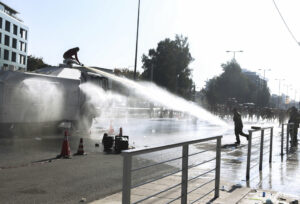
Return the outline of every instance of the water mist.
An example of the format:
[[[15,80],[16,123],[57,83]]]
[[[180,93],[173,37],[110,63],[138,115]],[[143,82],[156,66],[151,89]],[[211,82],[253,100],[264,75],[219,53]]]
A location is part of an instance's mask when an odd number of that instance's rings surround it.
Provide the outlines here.
[[[223,126],[227,126],[227,124],[223,121],[217,117],[213,115],[201,107],[192,102],[190,102],[169,92],[166,90],[159,87],[152,83],[148,83],[144,82],[139,83],[128,79],[119,77],[114,75],[94,68],[86,67],[88,69],[94,72],[96,72],[119,83],[128,88],[135,94],[143,97],[147,99],[152,102],[158,103],[168,108],[175,110],[184,112],[189,114],[201,120],[206,121],[212,124]]]

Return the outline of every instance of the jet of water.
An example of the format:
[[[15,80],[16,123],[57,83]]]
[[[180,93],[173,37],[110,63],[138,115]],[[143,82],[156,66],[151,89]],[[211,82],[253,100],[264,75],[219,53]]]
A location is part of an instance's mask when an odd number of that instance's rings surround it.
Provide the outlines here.
[[[186,100],[173,94],[162,88],[152,83],[148,83],[144,82],[140,83],[130,80],[126,78],[122,78],[106,72],[90,67],[84,66],[87,69],[100,74],[104,76],[113,80],[134,91],[135,94],[142,96],[153,102],[159,103],[162,105],[174,110],[179,111],[185,112],[201,120],[205,120],[212,124],[223,126],[228,126],[225,122],[210,113],[203,108],[192,102]]]

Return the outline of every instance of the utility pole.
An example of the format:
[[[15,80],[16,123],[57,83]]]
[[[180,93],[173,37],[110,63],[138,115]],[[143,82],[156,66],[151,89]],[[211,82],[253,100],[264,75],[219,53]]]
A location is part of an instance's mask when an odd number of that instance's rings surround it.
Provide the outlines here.
[[[138,0],[138,9],[137,24],[137,29],[136,38],[136,42],[135,57],[134,72],[134,80],[136,80],[136,73],[137,61],[138,45],[139,28],[139,24],[140,8],[140,0]]]

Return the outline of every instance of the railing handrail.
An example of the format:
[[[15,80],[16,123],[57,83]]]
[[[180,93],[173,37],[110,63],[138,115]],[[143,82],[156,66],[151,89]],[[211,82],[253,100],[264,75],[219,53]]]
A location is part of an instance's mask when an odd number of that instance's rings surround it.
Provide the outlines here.
[[[272,161],[273,137],[273,128],[275,127],[269,126],[271,127],[258,128],[260,129],[253,130],[249,130],[249,135],[248,146],[247,157],[246,176],[246,180],[249,181],[250,179],[250,169],[251,169],[255,166],[259,165],[259,171],[262,171],[263,165],[263,158],[268,152],[269,154],[269,161],[270,165]],[[259,152],[259,163],[251,167],[251,165],[252,157],[251,159],[252,153],[252,137],[254,132],[259,132],[261,133],[259,137],[260,137],[260,144],[259,151],[256,152]],[[266,142],[270,142],[269,149],[269,151],[265,153],[264,152],[264,143]],[[268,129],[270,130],[270,134],[265,134],[265,130],[269,130]],[[266,141],[265,138],[265,136],[269,136],[270,138],[270,139]]]
[[[294,122],[289,122],[287,123],[283,123],[282,125],[294,124]]]
[[[182,163],[182,167],[178,172],[182,171],[181,176],[181,194],[178,198],[174,199],[174,201],[181,198],[181,203],[187,204],[188,186],[188,180],[189,182],[188,174],[190,166],[188,165],[189,155],[189,145],[197,143],[202,143],[207,141],[216,140],[215,147],[216,153],[216,157],[210,161],[216,160],[216,166],[213,170],[215,171],[215,185],[213,190],[209,191],[209,193],[215,191],[214,198],[219,197],[220,175],[221,146],[221,140],[223,136],[219,135],[215,136],[198,139],[192,140],[176,143],[160,146],[153,147],[144,149],[140,149],[128,150],[122,152],[123,160],[123,179],[122,202],[124,204],[129,204],[131,199],[131,189],[136,187],[141,186],[146,184],[174,174],[174,173],[169,174],[164,176],[160,178],[156,178],[138,185],[134,187],[131,184],[131,179],[133,170],[132,167],[132,157],[136,155],[159,151],[178,147],[182,147],[182,157],[181,155]],[[170,188],[151,195],[143,199],[136,202],[137,203],[141,202],[152,197],[168,190],[170,190]],[[141,167],[137,170],[143,169],[145,168]],[[196,201],[202,198],[197,199]],[[150,167],[150,165],[146,167]]]
[[[219,136],[214,136],[201,139],[191,140],[178,143],[174,143],[166,145],[162,145],[153,147],[141,148],[129,150],[122,151],[121,155],[122,154],[124,156],[129,154],[133,156],[134,155],[143,154],[152,152],[159,151],[167,149],[175,148],[176,147],[180,147],[184,145],[188,145],[191,144],[204,142],[224,137],[221,135],[217,135]]]
[[[274,128],[271,126],[269,127],[265,127],[253,130],[248,130],[249,134],[250,132],[254,133],[252,132],[257,132],[263,130]]]

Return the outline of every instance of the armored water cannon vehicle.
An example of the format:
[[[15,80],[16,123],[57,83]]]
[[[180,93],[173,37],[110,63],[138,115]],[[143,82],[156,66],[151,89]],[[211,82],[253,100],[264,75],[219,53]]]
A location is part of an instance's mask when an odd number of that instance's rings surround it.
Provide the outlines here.
[[[0,71],[0,134],[6,135],[29,132],[36,130],[56,130],[62,122],[71,122],[72,128],[88,130],[91,127],[93,118],[99,116],[100,111],[96,104],[90,103],[87,94],[80,89],[80,85],[90,82],[106,90],[111,88],[111,82],[106,78],[96,73],[89,72],[82,67],[75,67],[71,68],[67,63],[56,67],[47,67],[37,70],[33,73],[29,72],[7,71]]]

